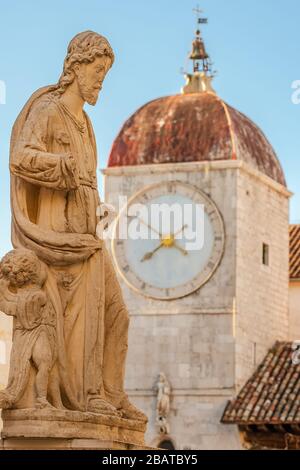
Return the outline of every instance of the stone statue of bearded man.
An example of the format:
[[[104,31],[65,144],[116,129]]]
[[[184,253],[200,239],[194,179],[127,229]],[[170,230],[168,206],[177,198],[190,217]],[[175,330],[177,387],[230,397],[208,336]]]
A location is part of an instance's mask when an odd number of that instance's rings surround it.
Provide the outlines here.
[[[124,377],[129,319],[120,288],[110,257],[103,241],[96,237],[97,209],[101,203],[97,188],[97,154],[94,134],[91,122],[83,109],[85,102],[95,106],[105,77],[114,62],[114,55],[111,47],[105,37],[90,31],[76,35],[69,45],[62,75],[57,85],[45,87],[34,93],[21,112],[13,128],[10,159],[12,202],[12,241],[15,248],[31,250],[45,266],[47,277],[43,288],[54,310],[56,319],[57,359],[50,373],[49,403],[57,408],[107,414],[114,414],[146,422],[146,417],[130,403],[124,391]],[[30,388],[34,380],[30,380],[21,400],[14,405],[14,409],[31,407],[33,392]],[[31,374],[36,374],[32,367]]]

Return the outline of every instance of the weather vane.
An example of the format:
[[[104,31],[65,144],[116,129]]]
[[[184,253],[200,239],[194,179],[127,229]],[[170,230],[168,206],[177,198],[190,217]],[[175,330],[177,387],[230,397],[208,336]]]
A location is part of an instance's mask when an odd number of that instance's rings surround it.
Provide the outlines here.
[[[208,23],[208,19],[201,16],[202,13],[205,13],[200,8],[198,4],[197,7],[193,9],[193,12],[196,14],[197,18],[197,23],[200,24],[206,24]]]

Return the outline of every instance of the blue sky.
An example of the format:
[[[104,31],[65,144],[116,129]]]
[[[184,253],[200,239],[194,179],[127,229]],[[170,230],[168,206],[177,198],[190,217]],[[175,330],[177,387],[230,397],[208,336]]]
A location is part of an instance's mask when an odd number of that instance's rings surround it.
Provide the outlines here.
[[[46,84],[56,83],[60,73],[68,42],[78,32],[91,29],[106,35],[112,44],[116,54],[116,62],[105,83],[103,93],[97,107],[87,109],[93,120],[98,143],[100,169],[105,167],[111,144],[125,119],[144,103],[157,97],[178,93],[184,81],[179,69],[186,64],[186,59],[196,26],[192,11],[198,0],[50,0],[0,0],[0,79],[6,83],[6,105],[0,105],[0,168],[1,182],[0,189],[1,207],[0,256],[10,248],[10,228],[8,150],[11,127],[21,108],[33,91]],[[292,82],[300,78],[300,51],[299,30],[300,0],[203,0],[200,4],[209,19],[209,25],[203,28],[203,36],[218,73],[214,85],[217,92],[224,100],[253,119],[263,130],[275,148],[285,171],[289,187],[295,194],[291,204],[291,222],[300,221],[299,153],[300,137],[300,106],[291,103]]]

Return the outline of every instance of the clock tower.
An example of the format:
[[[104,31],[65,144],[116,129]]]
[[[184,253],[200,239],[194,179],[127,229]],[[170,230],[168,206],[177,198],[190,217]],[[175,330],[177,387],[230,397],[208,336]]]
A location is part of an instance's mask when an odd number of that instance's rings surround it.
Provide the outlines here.
[[[226,427],[219,422],[226,404],[248,379],[275,341],[287,339],[288,333],[288,312],[289,196],[282,168],[272,147],[261,130],[248,118],[224,102],[213,90],[211,66],[201,34],[198,29],[190,58],[193,62],[193,72],[187,75],[187,84],[180,94],[157,99],[145,105],[126,121],[113,145],[105,174],[105,200],[119,209],[112,240],[107,242],[111,250],[131,318],[127,372],[127,389],[132,399],[149,417],[148,444],[179,449],[238,449],[241,445],[236,427]],[[165,390],[165,408],[160,406],[159,390]],[[159,381],[159,376],[168,381],[168,388]],[[120,205],[120,196],[127,201]]]

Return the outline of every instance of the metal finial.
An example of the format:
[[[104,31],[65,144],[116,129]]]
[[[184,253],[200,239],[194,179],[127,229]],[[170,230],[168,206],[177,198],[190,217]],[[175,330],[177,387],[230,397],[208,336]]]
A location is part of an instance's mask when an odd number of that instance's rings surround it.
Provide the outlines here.
[[[211,84],[214,74],[212,70],[212,63],[206,49],[204,41],[202,37],[199,25],[206,24],[208,23],[208,19],[202,16],[203,12],[198,6],[192,10],[196,14],[197,22],[197,27],[194,39],[192,45],[192,50],[188,57],[193,61],[193,74],[186,73],[187,83],[186,87],[183,89],[185,93],[209,91],[213,91]]]
[[[209,20],[201,15],[204,13],[200,8],[198,4],[193,10],[196,15],[197,19],[197,25],[196,36],[194,39],[192,46],[192,51],[189,57],[193,61],[193,65],[194,73],[202,71],[206,73],[210,73],[209,55],[207,54],[205,46],[204,41],[201,36],[201,32],[198,25],[201,24],[207,24]]]

